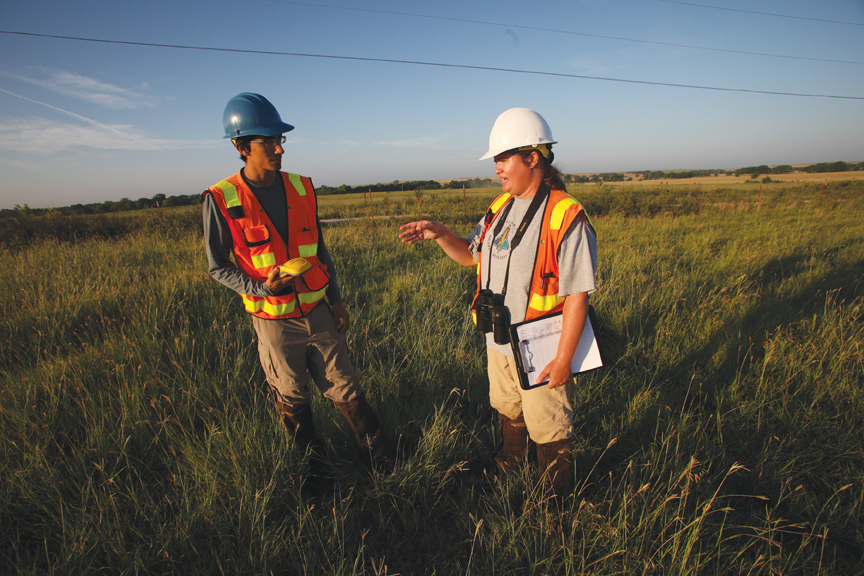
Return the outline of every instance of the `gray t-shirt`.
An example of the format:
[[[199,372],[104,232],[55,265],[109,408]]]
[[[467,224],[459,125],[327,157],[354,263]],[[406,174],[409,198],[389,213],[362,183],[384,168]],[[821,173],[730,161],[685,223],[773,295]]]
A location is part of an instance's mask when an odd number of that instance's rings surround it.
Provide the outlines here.
[[[533,198],[514,198],[512,207],[506,215],[504,223],[497,235],[495,233],[504,209],[498,212],[483,242],[481,265],[481,285],[497,294],[502,292],[509,257],[510,265],[507,291],[504,304],[512,323],[524,322],[527,309],[528,299],[544,212],[548,198],[538,209],[517,248],[511,251],[511,240],[527,211]],[[558,295],[562,297],[573,294],[596,291],[595,274],[597,263],[597,246],[595,233],[583,218],[577,218],[566,232],[558,252],[558,261],[560,274]],[[482,219],[476,228],[467,238],[469,249],[475,258],[479,257],[480,237],[485,226]],[[496,345],[491,332],[486,335],[487,347],[510,357],[514,356],[510,345]]]
[[[203,215],[205,247],[210,275],[219,282],[238,293],[261,297],[274,295],[265,284],[250,277],[237,267],[231,260],[229,256],[233,247],[233,241],[230,230],[212,195],[206,194],[202,209]],[[279,176],[271,187],[260,188],[250,184],[243,175],[244,181],[253,193],[272,222],[278,234],[286,241],[289,233],[288,227],[287,204],[283,179]],[[330,278],[326,294],[331,303],[341,302],[342,299],[334,264],[325,244],[322,230],[316,216],[319,239],[317,257],[327,268]]]

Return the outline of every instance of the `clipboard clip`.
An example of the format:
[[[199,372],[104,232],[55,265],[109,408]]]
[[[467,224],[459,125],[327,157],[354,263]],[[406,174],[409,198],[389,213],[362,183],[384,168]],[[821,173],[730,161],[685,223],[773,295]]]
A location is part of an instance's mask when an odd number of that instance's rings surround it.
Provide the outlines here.
[[[520,344],[525,371],[527,373],[531,373],[535,371],[535,369],[531,362],[533,355],[528,348],[529,340],[522,340]]]

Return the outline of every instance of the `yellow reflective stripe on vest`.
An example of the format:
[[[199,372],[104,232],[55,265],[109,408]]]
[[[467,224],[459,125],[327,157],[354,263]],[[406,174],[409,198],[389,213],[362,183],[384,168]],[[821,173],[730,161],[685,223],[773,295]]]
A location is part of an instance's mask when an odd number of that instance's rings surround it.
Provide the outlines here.
[[[252,262],[256,269],[261,269],[267,267],[271,267],[276,265],[275,258],[275,254],[272,252],[256,256],[252,256]]]
[[[311,244],[307,245],[302,245],[298,246],[299,256],[304,258],[309,257],[313,257],[317,255],[317,250],[318,244]]]
[[[236,187],[224,179],[215,186],[223,191],[223,198],[224,198],[227,208],[237,207],[242,205],[238,195]]]
[[[246,295],[241,295],[244,301],[246,311],[250,313],[263,312],[274,317],[287,315],[293,313],[296,307],[296,300],[294,299],[287,303],[278,304],[269,302],[263,299],[257,300],[253,300]]]
[[[571,198],[565,198],[554,206],[550,219],[550,229],[554,230],[558,230],[561,228],[566,210],[571,206],[577,204],[577,202]]]
[[[289,173],[288,175],[290,181],[300,196],[306,196],[306,189],[302,181],[301,176],[294,174]]]
[[[560,304],[564,302],[565,298],[557,295],[542,296],[533,292],[530,299],[529,307],[542,312],[550,311]]]
[[[492,213],[496,213],[511,197],[510,193],[505,193],[500,196],[492,205],[490,208]]]
[[[301,304],[313,304],[323,299],[326,293],[326,288],[317,291],[297,294]]]
[[[244,302],[246,311],[250,313],[263,312],[271,316],[282,316],[293,313],[296,307],[297,300],[296,298],[287,303],[273,303],[263,299],[254,299],[246,295],[242,295]],[[300,293],[298,297],[301,304],[306,305],[315,304],[324,298],[326,294],[326,288],[317,291],[305,293]]]

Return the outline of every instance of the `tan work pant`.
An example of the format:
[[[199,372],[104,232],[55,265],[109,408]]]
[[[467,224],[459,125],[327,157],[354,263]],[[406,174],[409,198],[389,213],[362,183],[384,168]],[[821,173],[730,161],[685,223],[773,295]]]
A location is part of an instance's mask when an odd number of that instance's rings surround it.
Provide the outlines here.
[[[349,358],[345,337],[338,332],[332,311],[327,303],[322,300],[306,317],[300,318],[268,320],[253,316],[253,325],[257,335],[259,356],[268,384],[276,392],[277,400],[289,408],[307,404],[312,397],[308,386],[310,373],[315,384],[324,396],[336,402],[348,402],[362,393],[361,385]]]
[[[530,438],[538,445],[573,437],[573,411],[570,399],[574,391],[574,384],[572,380],[567,384],[551,389],[544,385],[528,390],[523,390],[519,383],[518,368],[513,358],[487,348],[488,374],[490,385],[490,403],[493,408],[510,419],[514,419],[523,414]]]

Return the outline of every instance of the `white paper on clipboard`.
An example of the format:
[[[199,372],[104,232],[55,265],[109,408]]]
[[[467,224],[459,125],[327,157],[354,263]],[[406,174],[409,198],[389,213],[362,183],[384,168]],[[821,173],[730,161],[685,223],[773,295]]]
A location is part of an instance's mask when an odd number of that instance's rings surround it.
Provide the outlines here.
[[[559,313],[516,325],[511,328],[516,337],[513,341],[514,354],[520,354],[522,370],[530,387],[536,386],[535,379],[556,356],[562,328],[562,315]],[[572,359],[571,368],[574,374],[584,372],[603,366],[599,348],[589,316],[587,316],[581,338]]]

